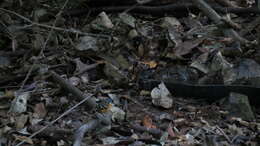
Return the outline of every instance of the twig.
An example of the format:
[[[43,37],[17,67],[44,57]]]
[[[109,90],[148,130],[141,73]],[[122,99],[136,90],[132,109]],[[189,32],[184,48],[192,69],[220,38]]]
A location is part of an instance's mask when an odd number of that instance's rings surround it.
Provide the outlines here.
[[[223,6],[230,7],[239,7],[235,5],[228,0],[216,0],[216,2]]]
[[[102,129],[101,128],[111,125],[111,114],[103,113],[105,114],[96,113],[96,119],[93,120],[83,125],[79,128],[77,130],[75,133],[74,138],[75,139],[73,145],[74,146],[81,146],[81,143],[83,138],[85,134],[85,133],[89,132],[93,130],[97,130],[98,128]]]
[[[53,23],[52,26],[53,27],[55,27],[57,22],[59,18],[62,14],[63,11],[67,4],[69,0],[66,0],[59,12],[57,13],[56,18]],[[43,46],[40,52],[39,56],[43,55],[43,53],[46,48],[48,42],[54,30],[52,27],[47,37],[46,41],[45,41]]]
[[[34,66],[35,68],[35,62],[30,68],[23,81],[22,82],[21,86],[20,87],[19,91],[22,91],[26,82],[29,78],[32,73]]]
[[[231,140],[222,129],[218,126],[215,127],[223,134],[223,135],[228,141],[231,145],[232,140],[231,142]]]
[[[47,128],[52,125],[56,122],[62,118],[67,115],[73,110],[83,103],[89,100],[92,96],[93,95],[89,95],[87,96],[81,101],[75,105],[71,108],[66,111],[57,118],[49,123],[49,124],[45,126],[38,131],[34,133],[30,136],[27,138],[32,138],[43,131]],[[22,141],[15,146],[20,146],[25,143],[25,140]]]
[[[254,28],[255,30],[257,26],[260,25],[260,17],[255,18],[252,22],[249,22],[251,23],[247,25],[246,28],[242,29],[240,33],[242,34],[240,35],[247,35],[245,34],[250,33]]]
[[[2,9],[2,11],[10,13],[15,15],[32,24],[34,23],[29,19],[17,13],[6,9],[0,8],[1,11]],[[25,84],[31,74],[32,71],[34,66],[36,65],[36,63],[35,61],[29,70],[24,80],[23,81],[21,86],[20,89],[21,90]],[[41,50],[38,56],[39,56],[43,55],[43,51],[44,51],[49,40],[53,31],[53,29],[50,30],[52,31],[50,31],[46,40],[44,43],[44,45],[43,45]],[[56,16],[56,18],[53,24],[53,26],[55,26],[57,22],[58,18],[62,13],[63,10],[66,6],[69,0],[66,0],[64,4],[61,9]]]
[[[204,12],[204,14],[208,16],[212,21],[214,21],[215,24],[220,24],[224,22],[221,21],[222,17],[213,9],[203,0],[192,0],[192,1],[200,10]],[[242,44],[248,44],[251,42],[241,37],[234,29],[230,28],[224,28],[223,31],[223,33],[227,36],[231,37],[236,40],[238,41]]]
[[[138,0],[140,1],[137,0],[137,3],[134,5],[125,10],[123,10],[125,11],[121,13],[126,13],[130,11],[138,6],[140,6],[151,2],[155,0],[144,0],[142,1]]]
[[[83,67],[83,69],[82,69],[77,73],[74,74],[76,75],[80,75],[92,69],[96,68],[99,64],[103,64],[103,62],[96,62],[98,63],[94,63]]]
[[[242,29],[241,25],[238,24],[234,22],[228,17],[226,18],[221,18],[221,20],[224,24],[225,25],[232,28],[236,30],[241,30]]]
[[[75,136],[75,139],[73,145],[74,146],[81,146],[81,143],[85,133],[94,129],[99,125],[100,121],[98,119],[94,119],[96,120],[93,120],[89,122],[88,123],[81,126],[76,132],[74,138]]]
[[[7,33],[8,37],[11,39],[15,39],[15,36],[10,32],[5,24],[1,21],[0,22],[0,33],[2,31],[6,33]],[[0,7],[0,9],[1,9],[1,8]]]
[[[77,88],[72,85],[68,82],[62,78],[56,73],[53,71],[51,71],[49,72],[52,77],[56,82],[60,84],[60,86],[68,91],[68,92],[73,94],[75,98],[76,97],[79,100],[81,100],[89,96],[87,96],[87,95],[82,92]],[[96,106],[96,102],[92,99],[89,99],[86,103],[87,108],[90,110],[91,110]]]
[[[43,131],[37,135],[37,138],[42,137],[47,138],[45,137],[49,137],[48,141],[57,140],[59,140],[63,138],[68,135],[73,135],[74,130],[69,128],[62,128],[54,126],[50,126]],[[45,126],[39,125],[32,125],[27,128],[29,132],[33,133],[37,131],[38,131],[44,127]]]
[[[110,36],[104,34],[100,34],[86,33],[79,30],[73,29],[74,28],[66,29],[54,26],[51,26],[47,25],[34,22],[32,24],[40,27],[49,28],[54,30],[67,32],[72,33],[83,35],[96,37],[105,38],[110,38]]]
[[[30,23],[33,23],[31,20],[15,12],[2,8],[0,8],[0,10],[5,12],[10,13],[17,16],[26,21]]]
[[[131,101],[132,102],[136,104],[141,107],[144,107],[144,105],[139,102],[136,100],[135,100],[127,95],[122,95],[121,97]]]
[[[37,26],[45,28],[53,29],[54,30],[67,32],[72,33],[83,35],[91,36],[96,37],[106,38],[110,38],[110,36],[102,34],[86,33],[79,30],[73,29],[74,28],[66,29],[60,27],[52,26],[48,25],[35,22],[34,22],[27,18],[15,12],[2,8],[0,8],[0,10],[5,12],[13,14],[22,19],[28,22],[29,24],[30,22],[30,25],[26,25],[25,28],[31,27],[33,26]]]

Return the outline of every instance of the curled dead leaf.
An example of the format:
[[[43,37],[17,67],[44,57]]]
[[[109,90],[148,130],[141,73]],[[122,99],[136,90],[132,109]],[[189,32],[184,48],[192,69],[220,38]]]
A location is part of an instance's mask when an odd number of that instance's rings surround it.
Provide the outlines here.
[[[150,69],[155,68],[156,68],[158,64],[157,63],[156,61],[142,61],[144,62],[140,62],[148,66],[150,67],[148,68],[152,68]]]
[[[31,138],[24,136],[14,135],[15,139],[18,141],[23,141],[29,144],[33,144],[33,142]]]
[[[142,125],[148,128],[156,128],[156,127],[153,123],[151,117],[150,118],[147,114],[143,119],[142,123],[144,124]]]

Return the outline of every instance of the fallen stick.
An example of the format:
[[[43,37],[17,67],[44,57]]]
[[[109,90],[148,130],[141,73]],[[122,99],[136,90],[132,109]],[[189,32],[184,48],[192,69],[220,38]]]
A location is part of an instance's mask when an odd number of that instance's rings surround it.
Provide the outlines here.
[[[222,18],[222,17],[203,0],[192,0],[192,1],[198,8],[199,9],[207,16],[216,24],[221,24],[223,23]],[[230,28],[223,28],[223,30],[222,30],[225,36],[230,37],[239,42],[242,44],[248,44],[251,42],[247,40],[246,39],[241,37],[234,29]]]
[[[49,72],[53,79],[55,81],[63,88],[68,92],[73,94],[75,98],[79,99],[77,100],[82,100],[86,98],[89,95],[87,95],[81,91],[77,88],[72,85],[64,79],[59,76],[58,74],[53,71],[51,71]],[[88,110],[91,110],[95,108],[96,106],[96,101],[95,103],[94,99],[91,98],[87,100],[85,104],[86,104]]]

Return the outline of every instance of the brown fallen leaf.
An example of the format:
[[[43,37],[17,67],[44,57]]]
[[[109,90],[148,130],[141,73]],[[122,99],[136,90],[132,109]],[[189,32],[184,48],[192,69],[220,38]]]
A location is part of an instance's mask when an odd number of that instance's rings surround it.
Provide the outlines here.
[[[43,103],[39,103],[35,105],[34,110],[34,116],[37,118],[44,118],[46,116],[47,112],[45,107]]]
[[[148,128],[156,128],[156,127],[153,123],[151,117],[150,118],[147,114],[143,119],[142,123],[144,124],[142,125]]]
[[[14,91],[12,90],[7,90],[4,95],[5,97],[12,98],[14,97]]]
[[[167,129],[168,134],[173,138],[175,138],[177,136],[175,132],[173,130],[173,123],[171,123],[173,122],[169,123],[169,125]]]
[[[204,38],[198,38],[200,39],[186,41],[181,44],[173,49],[174,51],[174,53],[175,55],[180,57],[184,55],[189,54],[192,50],[194,48],[201,44],[203,42]]]
[[[31,138],[24,136],[14,135],[15,139],[15,140],[19,141],[23,141],[29,144],[33,144],[33,142]]]
[[[148,66],[149,66],[150,69],[156,68],[158,64],[156,63],[158,62],[151,60],[153,61],[144,61],[140,63],[142,63]]]
[[[27,121],[28,121],[29,116],[25,114],[22,114],[16,117],[15,118],[15,125],[16,129],[21,129],[25,127],[23,126],[25,126]]]

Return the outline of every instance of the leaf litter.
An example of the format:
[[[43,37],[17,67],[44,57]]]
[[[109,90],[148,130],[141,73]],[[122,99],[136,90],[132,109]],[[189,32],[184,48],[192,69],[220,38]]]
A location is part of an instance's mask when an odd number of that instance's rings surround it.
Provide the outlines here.
[[[242,94],[238,91],[240,87],[244,91],[252,93],[259,87],[259,54],[258,45],[244,44],[230,37],[225,36],[221,33],[220,26],[211,22],[206,16],[196,13],[191,13],[185,17],[143,15],[129,11],[111,13],[103,11],[98,14],[80,17],[70,17],[60,14],[71,10],[67,8],[78,8],[86,2],[78,1],[55,2],[49,1],[40,2],[22,1],[18,3],[3,1],[0,5],[0,48],[0,112],[0,145],[72,145],[76,146],[83,145],[259,145],[260,129],[259,102],[250,96],[255,94]],[[215,94],[214,90],[221,92],[218,85],[226,87],[239,88],[236,92],[229,93],[227,97],[223,97],[209,101],[204,98],[198,98],[175,95],[181,92],[206,94],[210,99]],[[245,18],[239,15],[235,16],[231,15],[232,19],[243,27],[248,26],[246,22],[253,21],[248,32],[241,30],[244,37],[253,42],[258,40],[248,34],[258,31],[253,17]],[[186,88],[169,87],[173,81],[178,85],[193,85]],[[244,6],[235,2],[231,5]],[[245,0],[246,5],[250,5],[249,1]],[[208,87],[205,93],[203,87]]]

